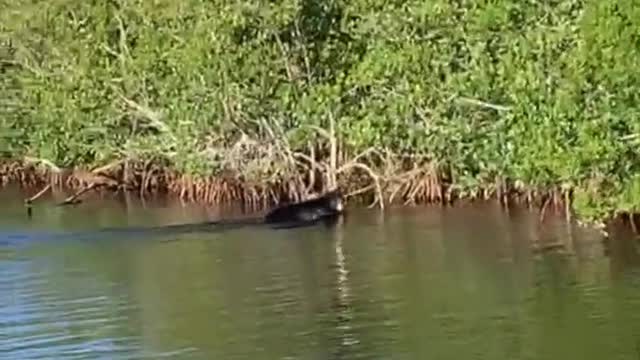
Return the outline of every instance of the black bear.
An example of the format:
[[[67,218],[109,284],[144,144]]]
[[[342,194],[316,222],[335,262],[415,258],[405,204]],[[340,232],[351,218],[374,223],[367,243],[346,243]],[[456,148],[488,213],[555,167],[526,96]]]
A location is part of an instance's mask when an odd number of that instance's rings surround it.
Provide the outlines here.
[[[204,232],[229,230],[251,226],[265,225],[277,229],[286,229],[313,225],[319,222],[328,225],[333,225],[338,221],[339,217],[344,211],[343,200],[341,194],[337,189],[316,198],[296,203],[282,205],[268,212],[266,216],[241,219],[234,219],[182,224],[163,225],[152,227],[127,227],[103,228],[95,230],[55,234],[41,234],[40,236],[32,234],[0,234],[0,245],[8,241],[39,237],[48,238],[52,236],[66,239],[73,238],[87,238],[94,239],[101,236],[117,236],[121,238],[125,236],[139,236],[157,234],[163,235],[196,232]]]
[[[265,216],[264,221],[269,224],[278,224],[295,226],[307,224],[323,220],[332,221],[345,211],[341,194],[338,190],[334,190],[316,198],[296,203],[280,206],[272,210]]]

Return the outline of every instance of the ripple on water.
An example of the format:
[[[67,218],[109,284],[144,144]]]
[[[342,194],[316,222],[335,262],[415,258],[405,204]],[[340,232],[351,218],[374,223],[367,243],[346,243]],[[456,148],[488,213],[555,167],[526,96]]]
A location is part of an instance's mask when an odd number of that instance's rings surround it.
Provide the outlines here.
[[[54,244],[21,242],[19,246],[0,246],[0,356],[1,360],[63,359],[396,359],[457,358],[500,359],[563,358],[569,353],[580,359],[634,358],[640,308],[638,297],[639,277],[626,272],[616,286],[611,286],[609,260],[600,258],[592,263],[520,260],[508,266],[499,265],[500,248],[526,238],[522,225],[493,213],[457,213],[452,209],[446,213],[418,211],[378,221],[354,216],[339,230],[314,229],[291,232],[248,231],[186,236],[172,242],[105,240],[85,242],[71,240]],[[128,218],[145,210],[127,209]]]
[[[5,256],[0,263],[0,327],[0,359],[43,359],[47,358],[66,359],[109,359],[128,358],[136,348],[131,337],[119,336],[117,331],[128,318],[122,313],[127,303],[111,297],[91,286],[86,286],[84,291],[66,291],[55,286],[53,277],[54,269],[49,272],[14,252],[15,256]],[[77,273],[72,276],[78,281],[90,284],[92,279],[87,273]]]

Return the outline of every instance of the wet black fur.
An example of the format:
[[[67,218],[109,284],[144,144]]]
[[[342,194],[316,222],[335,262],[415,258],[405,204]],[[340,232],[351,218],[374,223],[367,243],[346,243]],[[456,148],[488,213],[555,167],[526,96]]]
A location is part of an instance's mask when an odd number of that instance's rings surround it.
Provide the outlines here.
[[[106,228],[94,230],[65,233],[0,233],[0,245],[7,241],[16,241],[59,238],[63,239],[80,238],[92,239],[115,236],[119,238],[126,236],[146,236],[154,234],[163,235],[186,233],[220,231],[237,229],[249,226],[266,226],[276,229],[286,229],[310,226],[320,223],[330,226],[336,223],[339,217],[343,212],[343,200],[339,191],[332,191],[314,199],[280,206],[268,212],[266,216],[241,219],[234,219],[202,222],[198,223],[179,224],[150,227],[128,227]]]
[[[296,203],[283,205],[272,210],[266,215],[264,220],[268,224],[302,224],[313,223],[322,220],[331,220],[340,215],[343,211],[343,204],[342,197],[339,191],[331,191],[317,198]]]

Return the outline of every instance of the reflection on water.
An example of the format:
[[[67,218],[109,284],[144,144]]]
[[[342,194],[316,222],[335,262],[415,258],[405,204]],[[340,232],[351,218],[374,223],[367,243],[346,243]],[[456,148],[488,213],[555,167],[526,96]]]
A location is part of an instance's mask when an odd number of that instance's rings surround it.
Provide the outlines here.
[[[172,235],[168,237],[77,239],[13,242],[0,240],[0,359],[430,359],[637,359],[640,355],[640,260],[638,246],[627,233],[616,233],[605,245],[596,233],[566,226],[561,220],[548,220],[543,227],[536,227],[537,216],[522,210],[505,213],[492,204],[444,209],[397,209],[382,215],[376,211],[355,210],[333,229],[321,227],[280,231],[247,228],[222,233]],[[153,225],[194,221],[220,216],[202,208],[171,205],[108,201],[67,208],[40,204],[28,221],[16,192],[0,192],[0,232],[89,229],[110,226]],[[562,246],[562,251],[541,251],[550,244]]]

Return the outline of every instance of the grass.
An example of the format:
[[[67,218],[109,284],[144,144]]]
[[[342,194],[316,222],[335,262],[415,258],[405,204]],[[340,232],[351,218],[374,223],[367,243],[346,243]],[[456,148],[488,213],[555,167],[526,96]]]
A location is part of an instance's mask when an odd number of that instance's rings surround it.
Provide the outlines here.
[[[177,2],[162,0],[142,2],[123,0],[101,3],[65,1],[3,0],[0,15],[0,91],[4,94],[0,122],[0,156],[9,159],[42,158],[60,168],[90,168],[118,162],[118,174],[132,175],[125,183],[142,189],[165,186],[189,198],[216,200],[229,191],[229,198],[276,199],[284,195],[294,197],[338,183],[353,192],[366,191],[381,205],[391,199],[419,203],[462,197],[509,196],[542,203],[570,201],[579,218],[590,220],[638,211],[640,124],[639,118],[640,8],[633,0],[533,2],[514,1],[488,2],[428,1],[382,2],[377,0],[248,2],[199,1]]]

